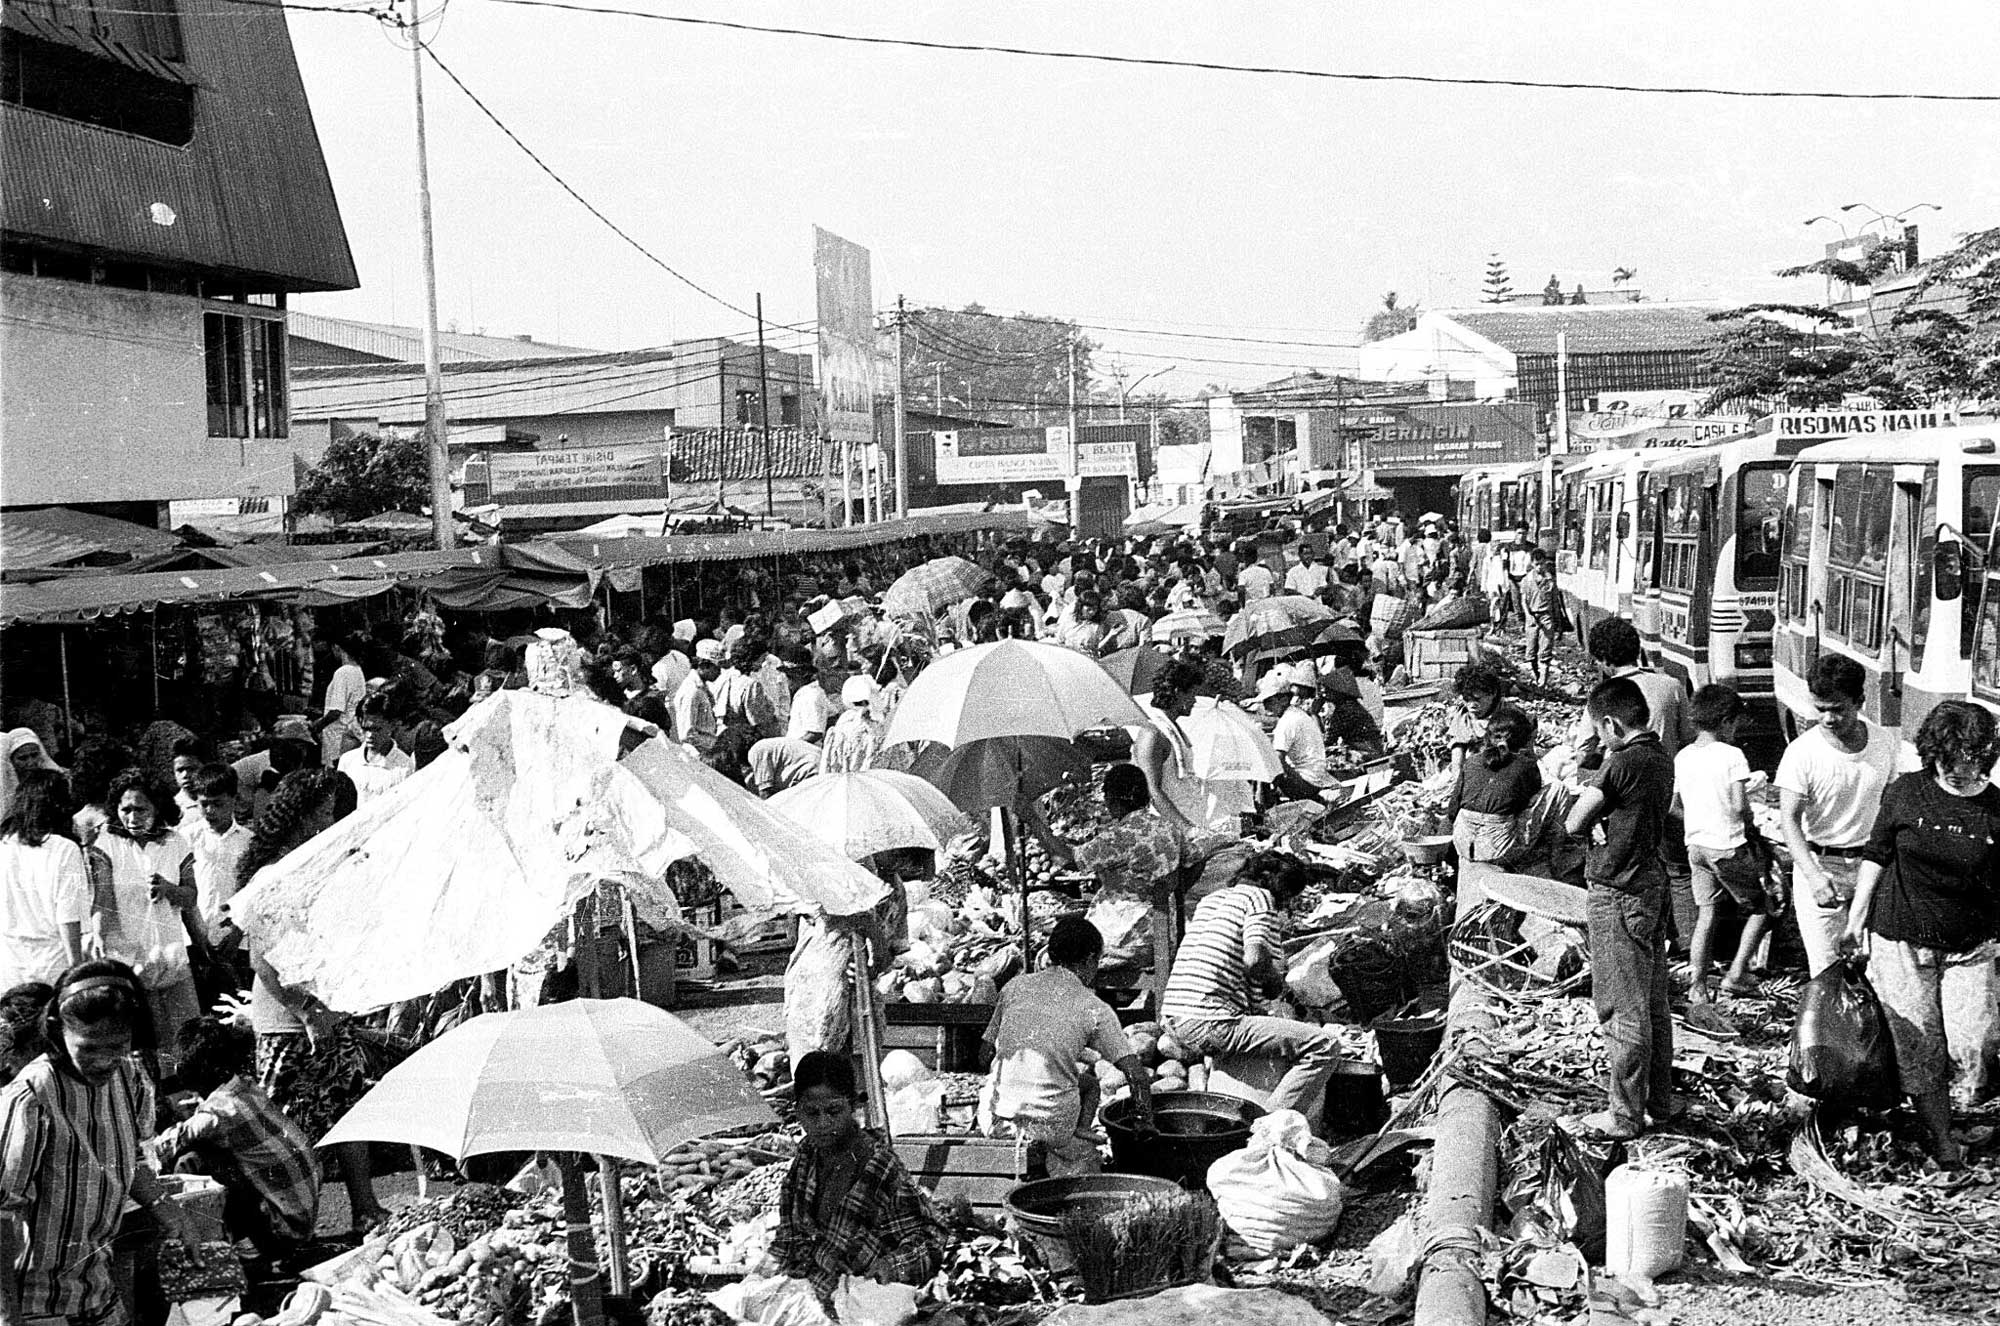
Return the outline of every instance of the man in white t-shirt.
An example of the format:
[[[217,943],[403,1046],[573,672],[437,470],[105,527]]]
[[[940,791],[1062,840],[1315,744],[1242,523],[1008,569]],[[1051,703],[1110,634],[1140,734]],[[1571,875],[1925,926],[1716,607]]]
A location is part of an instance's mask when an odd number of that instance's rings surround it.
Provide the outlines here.
[[[353,781],[358,795],[358,805],[364,805],[409,778],[416,768],[413,756],[396,745],[391,719],[378,698],[372,696],[359,707],[359,721],[363,736],[363,744],[341,756],[336,767]]]
[[[1270,669],[1260,678],[1256,698],[1265,713],[1274,719],[1271,739],[1283,769],[1275,784],[1281,796],[1291,799],[1318,799],[1329,785],[1324,737],[1313,715],[1296,703],[1293,672],[1288,665]]]
[[[1269,596],[1273,593],[1276,577],[1269,567],[1257,561],[1247,561],[1239,572],[1237,578],[1237,586],[1240,601],[1244,606]]]
[[[209,946],[221,945],[225,939],[226,905],[237,890],[237,864],[253,838],[251,829],[237,820],[241,800],[239,778],[229,765],[209,764],[199,768],[191,782],[197,813],[184,817],[177,827],[192,849],[192,874],[197,893],[196,910]]]
[[[828,733],[844,709],[839,697],[849,674],[844,666],[823,657],[818,660],[815,680],[799,688],[792,698],[788,728],[785,735],[788,739],[822,746]]]
[[[1787,746],[1777,773],[1783,834],[1792,858],[1794,908],[1812,976],[1834,964],[1865,847],[1877,816],[1884,788],[1899,772],[1899,748],[1886,731],[1861,715],[1866,675],[1858,663],[1842,654],[1824,653],[1808,678],[1809,695],[1821,721]]]
[[[1325,589],[1332,573],[1323,555],[1301,544],[1299,562],[1287,572],[1285,583],[1288,593],[1316,599]]]

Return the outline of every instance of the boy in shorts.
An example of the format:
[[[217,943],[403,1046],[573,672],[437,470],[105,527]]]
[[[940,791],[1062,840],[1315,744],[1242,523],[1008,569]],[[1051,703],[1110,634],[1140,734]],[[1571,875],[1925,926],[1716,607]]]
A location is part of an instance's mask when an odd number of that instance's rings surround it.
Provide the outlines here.
[[[1690,944],[1690,1005],[1706,1005],[1712,1001],[1707,976],[1715,927],[1725,896],[1745,913],[1745,921],[1733,961],[1719,984],[1724,995],[1753,995],[1757,990],[1748,973],[1757,948],[1769,926],[1773,905],[1766,883],[1766,855],[1752,821],[1747,795],[1762,785],[1762,775],[1752,773],[1741,750],[1732,743],[1744,703],[1732,688],[1712,684],[1699,689],[1689,707],[1697,738],[1674,757],[1676,801],[1682,813],[1693,895],[1699,913]]]

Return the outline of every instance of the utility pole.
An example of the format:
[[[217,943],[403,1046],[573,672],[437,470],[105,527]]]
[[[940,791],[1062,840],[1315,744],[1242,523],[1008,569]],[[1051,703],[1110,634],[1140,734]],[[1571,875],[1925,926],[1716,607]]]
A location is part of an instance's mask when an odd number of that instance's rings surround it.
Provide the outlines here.
[[[1078,428],[1076,366],[1076,330],[1072,328],[1067,339],[1068,393],[1068,422],[1071,478],[1070,489],[1070,525],[1073,537],[1081,537],[1082,476],[1080,438]]]
[[[908,515],[908,456],[905,411],[905,300],[900,294],[897,301],[896,328],[896,366],[893,443],[894,448],[895,515],[898,520]]]
[[[1556,335],[1556,411],[1554,436],[1548,452],[1543,459],[1540,528],[1537,532],[1538,542],[1542,531],[1553,530],[1555,456],[1560,454],[1566,457],[1569,449],[1568,398],[1568,360],[1566,332],[1559,330]]]
[[[942,376],[943,361],[933,361],[932,365],[934,376],[934,412],[941,416],[943,415]]]
[[[422,270],[425,290],[425,320],[422,337],[425,366],[424,438],[428,465],[435,541],[440,550],[450,550],[456,545],[448,449],[448,423],[443,393],[438,332],[438,304],[422,74],[425,50],[422,44],[417,0],[410,0],[408,26],[412,57]]]
[[[755,310],[758,324],[759,392],[766,494],[765,521],[767,528],[774,517],[775,509],[772,442],[769,415],[768,369],[761,296],[759,291],[756,296]]]

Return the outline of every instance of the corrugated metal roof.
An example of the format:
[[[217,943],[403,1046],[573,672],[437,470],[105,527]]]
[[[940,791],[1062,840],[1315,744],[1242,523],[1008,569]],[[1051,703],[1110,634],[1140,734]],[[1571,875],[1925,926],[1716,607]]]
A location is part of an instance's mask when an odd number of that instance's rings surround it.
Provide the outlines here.
[[[135,557],[152,555],[179,547],[182,541],[172,533],[65,507],[0,512],[0,573],[61,566],[91,556],[113,554]]]
[[[219,568],[263,567],[307,561],[335,561],[367,555],[382,545],[375,543],[357,543],[318,545],[292,545],[247,543],[229,547],[212,547],[188,550],[189,554]]]
[[[693,483],[761,479],[767,472],[775,478],[785,479],[820,476],[826,472],[826,459],[820,437],[797,428],[773,428],[767,449],[761,432],[749,429],[726,429],[675,431],[666,445],[674,483]]]
[[[318,342],[377,357],[388,363],[419,363],[423,358],[422,329],[325,316],[295,309],[289,314],[288,333],[291,338]],[[588,355],[596,352],[588,349],[541,342],[530,338],[443,331],[439,333],[439,354],[444,361],[511,360]]]
[[[199,86],[185,70],[174,64],[96,32],[82,30],[10,3],[0,13],[0,25],[8,30],[72,48],[99,59],[108,59],[157,78],[185,85]]]
[[[1438,311],[1440,316],[1515,354],[1554,354],[1558,331],[1566,334],[1569,355],[1694,350],[1709,346],[1717,332],[1709,317],[1723,306],[1710,303],[1638,304],[1527,307],[1499,306],[1488,308]]]
[[[355,288],[358,280],[281,7],[213,5],[180,10],[185,59],[174,63],[198,88],[193,99],[193,140],[183,148],[0,103],[0,222],[7,233],[120,257],[238,278],[257,289],[293,291]],[[90,9],[78,0],[45,0],[50,21],[89,31]]]

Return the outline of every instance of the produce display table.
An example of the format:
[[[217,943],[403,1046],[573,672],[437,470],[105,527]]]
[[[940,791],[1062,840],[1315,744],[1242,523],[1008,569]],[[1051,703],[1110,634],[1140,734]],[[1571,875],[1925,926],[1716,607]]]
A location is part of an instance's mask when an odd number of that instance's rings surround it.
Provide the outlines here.
[[[883,1050],[905,1049],[939,1072],[977,1072],[981,1035],[990,1021],[995,1006],[991,1003],[927,1003],[890,1002],[881,1005],[887,1026]],[[1152,1001],[1144,997],[1133,1006],[1116,1010],[1122,1026],[1154,1020]]]

